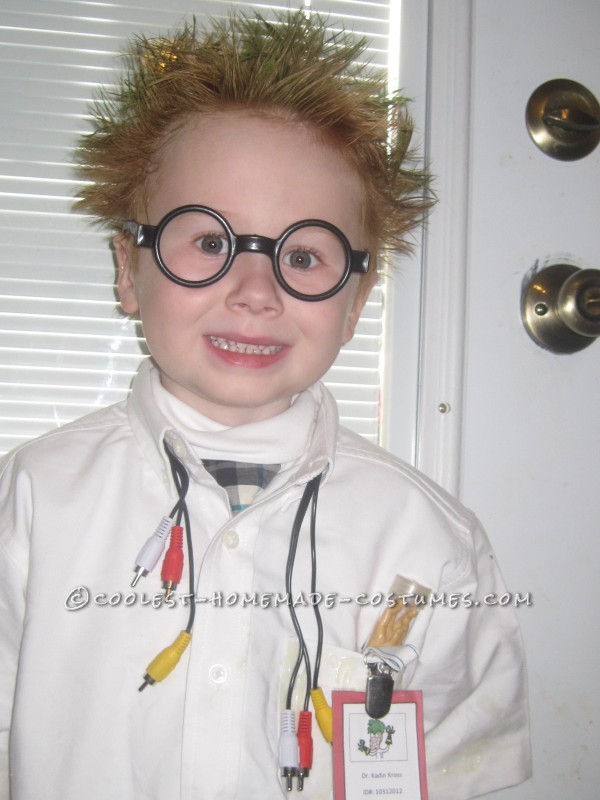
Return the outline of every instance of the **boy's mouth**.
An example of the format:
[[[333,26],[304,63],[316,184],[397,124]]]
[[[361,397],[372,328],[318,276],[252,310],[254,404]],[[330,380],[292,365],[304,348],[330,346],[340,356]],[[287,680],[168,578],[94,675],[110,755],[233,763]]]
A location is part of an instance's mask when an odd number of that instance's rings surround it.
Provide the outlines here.
[[[218,349],[222,350],[253,355],[265,355],[263,356],[275,355],[283,350],[283,346],[279,345],[258,344],[242,342],[237,341],[215,336],[208,336],[209,340],[211,344]]]

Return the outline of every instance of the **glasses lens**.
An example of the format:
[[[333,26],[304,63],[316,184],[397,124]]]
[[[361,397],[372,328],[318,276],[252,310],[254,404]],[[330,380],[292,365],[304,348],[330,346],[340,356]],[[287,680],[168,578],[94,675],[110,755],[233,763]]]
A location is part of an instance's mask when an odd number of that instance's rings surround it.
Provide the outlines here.
[[[310,296],[325,293],[337,286],[343,279],[347,269],[348,257],[344,243],[335,232],[318,225],[305,225],[287,235],[280,245],[278,257],[278,264],[281,276],[286,284],[297,292]]]
[[[159,254],[164,264],[170,272],[179,278],[189,281],[198,282],[209,280],[219,273],[225,265],[230,253],[230,236],[220,220],[209,213],[198,211],[187,211],[172,218],[162,230],[158,243]]]

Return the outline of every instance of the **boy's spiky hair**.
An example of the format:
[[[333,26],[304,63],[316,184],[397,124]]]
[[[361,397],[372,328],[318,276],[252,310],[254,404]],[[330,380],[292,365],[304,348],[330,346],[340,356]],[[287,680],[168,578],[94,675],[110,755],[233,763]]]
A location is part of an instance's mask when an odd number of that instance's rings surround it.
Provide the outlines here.
[[[337,146],[359,174],[365,190],[364,226],[369,247],[408,250],[407,233],[422,219],[431,202],[426,172],[411,165],[408,149],[413,127],[403,97],[387,95],[385,74],[357,61],[367,43],[344,31],[331,31],[321,16],[291,11],[270,21],[260,15],[232,14],[225,20],[213,21],[210,28],[200,30],[195,21],[183,24],[171,37],[136,37],[127,56],[127,68],[115,93],[104,91],[93,108],[94,132],[83,137],[76,155],[85,184],[78,195],[77,207],[117,231],[124,220],[142,214],[164,143],[194,115],[239,109],[308,124],[325,141]]]

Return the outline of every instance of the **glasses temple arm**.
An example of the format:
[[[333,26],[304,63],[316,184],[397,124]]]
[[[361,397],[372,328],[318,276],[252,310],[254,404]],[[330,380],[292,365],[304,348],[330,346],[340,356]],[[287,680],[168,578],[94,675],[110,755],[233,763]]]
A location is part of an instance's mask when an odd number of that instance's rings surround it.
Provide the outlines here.
[[[133,236],[135,247],[153,247],[155,242],[157,229],[156,226],[140,224],[132,220],[126,220],[122,226],[122,230],[129,233]]]

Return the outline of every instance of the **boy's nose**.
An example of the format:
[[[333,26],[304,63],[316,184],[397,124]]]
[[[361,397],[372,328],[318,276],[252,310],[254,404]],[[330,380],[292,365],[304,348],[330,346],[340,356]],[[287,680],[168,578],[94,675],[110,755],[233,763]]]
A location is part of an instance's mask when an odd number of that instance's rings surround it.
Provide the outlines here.
[[[265,254],[249,252],[245,252],[237,255],[233,262],[226,277],[229,284],[228,302],[233,306],[246,309],[252,313],[260,313],[267,312],[273,314],[280,313],[283,307],[282,298],[283,291],[279,285],[275,276],[271,258]]]

